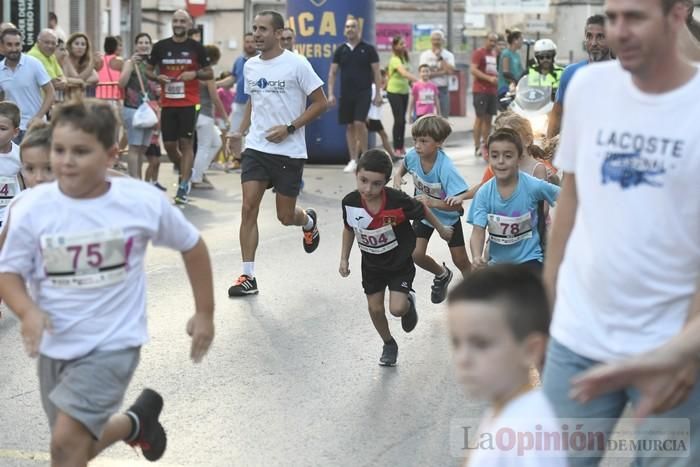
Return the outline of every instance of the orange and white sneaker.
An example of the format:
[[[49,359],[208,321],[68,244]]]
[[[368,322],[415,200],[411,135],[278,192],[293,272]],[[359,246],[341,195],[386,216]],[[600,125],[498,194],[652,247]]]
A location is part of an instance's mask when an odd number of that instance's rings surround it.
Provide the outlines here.
[[[305,210],[306,214],[313,219],[313,228],[309,231],[304,230],[303,232],[304,236],[303,243],[304,250],[308,253],[314,252],[317,248],[319,244],[320,240],[320,236],[319,231],[317,225],[317,213],[312,209],[310,208]]]

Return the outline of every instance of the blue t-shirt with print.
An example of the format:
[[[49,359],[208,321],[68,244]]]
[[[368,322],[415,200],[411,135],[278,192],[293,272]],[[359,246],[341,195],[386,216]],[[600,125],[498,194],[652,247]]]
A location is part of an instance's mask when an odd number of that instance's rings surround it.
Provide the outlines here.
[[[452,161],[442,150],[438,149],[436,160],[430,172],[426,174],[421,165],[419,155],[413,147],[406,155],[404,159],[404,166],[407,172],[413,176],[415,188],[415,195],[424,194],[432,198],[442,200],[451,196],[455,196],[468,191],[469,187],[454,165]],[[450,226],[459,221],[460,211],[448,211],[431,208],[432,212],[443,225]],[[421,220],[425,225],[432,226],[427,220]]]
[[[244,86],[245,82],[244,77],[244,65],[248,58],[242,55],[243,56],[238,57],[234,63],[232,70],[232,74],[236,77],[236,93],[235,97],[234,102],[238,104],[247,104],[249,97],[244,91]]]
[[[559,187],[529,175],[523,172],[519,172],[518,184],[513,193],[508,199],[503,199],[498,191],[496,178],[492,178],[479,189],[469,209],[467,220],[469,224],[485,228],[489,232],[490,240],[489,248],[490,256],[489,263],[510,263],[519,264],[534,260],[542,261],[543,257],[537,225],[537,212],[538,202],[546,201],[552,206],[559,195]]]
[[[556,93],[556,102],[563,104],[566,90],[570,82],[576,71],[584,66],[588,65],[589,61],[584,59],[583,61],[568,65],[565,69],[560,79],[560,83]]]

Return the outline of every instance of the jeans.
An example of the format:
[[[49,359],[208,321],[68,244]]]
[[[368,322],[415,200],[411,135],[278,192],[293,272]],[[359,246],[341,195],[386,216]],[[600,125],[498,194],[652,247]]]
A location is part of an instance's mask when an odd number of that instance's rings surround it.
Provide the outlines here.
[[[439,95],[438,94],[440,105],[440,115],[445,118],[448,118],[450,114],[450,99],[449,88],[446,86],[442,87],[438,87]]]
[[[409,94],[396,94],[387,92],[387,97],[391,107],[394,121],[392,134],[393,138],[393,145],[394,149],[404,149],[404,137],[406,122],[406,115],[409,97]]]
[[[544,391],[558,417],[568,419],[610,419],[609,423],[596,424],[595,430],[610,433],[614,428],[616,421],[622,414],[628,402],[635,404],[639,398],[637,391],[632,388],[608,393],[590,401],[583,405],[569,398],[570,380],[576,375],[600,363],[575,353],[552,338],[548,345],[542,382]],[[696,381],[694,388],[686,401],[682,404],[657,416],[651,416],[650,421],[655,418],[672,419],[690,419],[690,430],[689,457],[661,457],[657,458],[645,457],[637,457],[633,465],[637,466],[672,467],[700,466],[700,381]],[[570,467],[597,466],[605,453],[601,452],[596,457],[569,457]],[[644,431],[644,423],[639,428]]]

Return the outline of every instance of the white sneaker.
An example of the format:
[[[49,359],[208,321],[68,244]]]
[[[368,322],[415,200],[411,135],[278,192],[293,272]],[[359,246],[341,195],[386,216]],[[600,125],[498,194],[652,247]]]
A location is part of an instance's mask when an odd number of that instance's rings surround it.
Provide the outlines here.
[[[344,167],[343,172],[348,173],[356,172],[355,171],[357,167],[357,164],[355,160],[350,160],[346,166]]]

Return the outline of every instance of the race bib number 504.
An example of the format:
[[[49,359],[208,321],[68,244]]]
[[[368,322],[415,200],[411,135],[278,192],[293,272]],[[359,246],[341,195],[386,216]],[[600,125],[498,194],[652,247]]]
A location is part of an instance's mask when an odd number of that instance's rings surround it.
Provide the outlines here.
[[[490,214],[488,216],[488,229],[491,241],[498,244],[505,245],[511,245],[526,239],[532,238],[532,223],[531,214],[528,213],[519,217],[512,217]]]
[[[127,257],[126,244],[122,231],[118,229],[109,229],[69,235],[46,235],[41,237],[41,246],[45,270],[48,278],[54,287],[71,288],[96,288],[112,285],[123,281],[126,277],[126,261]]]
[[[359,248],[365,252],[373,254],[382,254],[395,248],[398,244],[392,225],[388,225],[377,229],[371,230],[356,228],[355,233]]]

